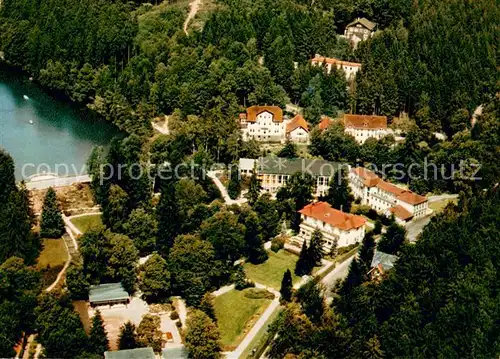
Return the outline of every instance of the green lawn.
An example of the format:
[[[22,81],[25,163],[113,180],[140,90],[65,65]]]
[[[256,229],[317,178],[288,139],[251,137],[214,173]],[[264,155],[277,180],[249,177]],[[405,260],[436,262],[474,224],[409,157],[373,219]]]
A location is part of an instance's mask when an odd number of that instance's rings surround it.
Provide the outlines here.
[[[295,276],[294,272],[295,266],[298,256],[283,249],[278,252],[268,251],[269,257],[266,262],[258,265],[254,265],[250,263],[246,263],[244,267],[247,277],[253,281],[278,290],[280,289],[283,275],[287,268],[292,272],[292,278],[294,283],[299,282],[300,277]]]
[[[429,203],[429,208],[431,208],[434,212],[436,214],[442,212],[447,205],[447,204],[451,202],[455,204],[459,203],[457,199],[443,199],[443,200],[435,202]]]
[[[42,242],[43,248],[37,260],[36,266],[42,273],[42,282],[44,287],[47,287],[54,282],[58,274],[63,267],[68,258],[68,254],[63,239],[43,239]]]
[[[250,292],[255,291],[255,288],[248,288],[242,291],[232,290],[215,298],[214,304],[218,325],[221,335],[221,342],[225,351],[230,351],[235,349],[268,306],[272,300],[267,298],[252,299],[247,296]]]
[[[102,225],[102,223],[101,214],[93,214],[89,215],[80,217],[72,218],[71,221],[82,233],[84,233],[90,229],[97,226]]]

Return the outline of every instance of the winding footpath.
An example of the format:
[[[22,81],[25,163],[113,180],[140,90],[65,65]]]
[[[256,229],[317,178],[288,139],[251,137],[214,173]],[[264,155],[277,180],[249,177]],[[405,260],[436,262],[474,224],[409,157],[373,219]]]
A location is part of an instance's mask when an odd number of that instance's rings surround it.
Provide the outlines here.
[[[202,2],[201,0],[195,0],[190,3],[190,11],[184,23],[184,24],[183,28],[186,35],[190,35],[188,33],[188,26],[190,22],[196,15]]]

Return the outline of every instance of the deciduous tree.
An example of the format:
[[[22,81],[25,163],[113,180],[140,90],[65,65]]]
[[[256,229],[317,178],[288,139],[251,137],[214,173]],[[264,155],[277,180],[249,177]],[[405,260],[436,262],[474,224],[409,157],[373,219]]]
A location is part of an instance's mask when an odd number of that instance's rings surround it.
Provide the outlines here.
[[[186,325],[187,327],[185,338],[185,344],[190,353],[190,356],[194,359],[217,359],[221,357],[220,335],[217,326],[209,316],[202,311],[196,309],[190,312]]]

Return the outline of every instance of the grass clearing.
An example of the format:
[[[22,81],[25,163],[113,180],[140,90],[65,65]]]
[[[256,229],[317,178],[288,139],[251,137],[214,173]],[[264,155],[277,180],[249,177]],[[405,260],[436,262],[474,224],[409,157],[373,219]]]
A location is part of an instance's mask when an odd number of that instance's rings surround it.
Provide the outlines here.
[[[282,307],[278,307],[271,315],[267,321],[257,333],[253,339],[247,347],[243,352],[240,358],[244,359],[248,359],[259,358],[262,353],[265,349],[269,343],[269,335],[268,330],[269,326],[273,323],[278,316],[282,310]],[[252,355],[252,350],[256,348],[256,355]]]
[[[92,214],[88,215],[74,218],[71,219],[71,222],[83,233],[87,232],[90,229],[102,225],[102,221],[101,214]]]
[[[221,335],[221,342],[225,351],[234,350],[242,340],[271,302],[273,300],[266,298],[262,298],[254,299],[247,296],[255,288],[248,288],[242,291],[232,290],[215,298],[214,302],[214,306],[219,328]]]
[[[261,264],[257,265],[249,263],[245,263],[244,267],[247,277],[253,281],[278,290],[280,289],[284,272],[289,268],[292,273],[292,279],[294,284],[300,280],[300,278],[294,274],[295,265],[298,258],[298,256],[283,249],[278,252],[268,251],[269,257],[267,261]]]
[[[44,288],[50,286],[56,279],[58,274],[64,266],[65,263],[68,259],[68,254],[63,239],[43,239],[42,244],[43,248],[37,260],[36,268],[42,272],[42,284]]]
[[[443,211],[444,209],[448,204],[448,203],[452,203],[456,204],[458,203],[458,199],[444,199],[442,200],[430,203],[429,204],[429,208],[431,208],[434,212],[434,214],[437,214]]]

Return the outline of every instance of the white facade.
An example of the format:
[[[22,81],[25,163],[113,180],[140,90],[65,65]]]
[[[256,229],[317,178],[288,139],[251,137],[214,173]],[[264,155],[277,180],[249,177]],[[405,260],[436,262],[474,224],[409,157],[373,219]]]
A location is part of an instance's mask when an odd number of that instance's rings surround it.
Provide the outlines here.
[[[264,111],[256,115],[256,121],[249,121],[246,119],[240,119],[241,129],[244,141],[252,138],[258,141],[277,142],[281,142],[285,137],[286,125],[284,121],[275,119],[273,113],[268,111]]]
[[[358,144],[362,144],[369,138],[374,138],[378,140],[389,134],[389,130],[381,128],[380,129],[360,128],[349,127],[345,127],[344,133],[352,135]]]
[[[317,205],[323,207],[325,211],[324,213],[311,213],[311,215],[303,214],[304,210],[300,211],[302,221],[299,234],[296,238],[297,244],[301,246],[304,240],[309,245],[312,234],[317,228],[321,231],[324,241],[324,249],[327,253],[331,252],[335,243],[337,244],[337,248],[341,247],[345,247],[362,241],[365,235],[365,226],[366,220],[362,217],[349,214],[333,209],[326,202],[319,202],[308,205],[304,208]],[[354,218],[355,225],[352,225],[351,218]],[[334,219],[333,223],[329,219]],[[322,220],[323,216],[326,220]],[[333,224],[337,221],[337,225]]]
[[[346,79],[353,80],[356,74],[361,68],[361,64],[345,61],[340,60],[333,58],[329,58],[323,57],[317,54],[316,54],[314,58],[310,61],[313,66],[325,66],[328,74],[334,69],[341,70],[345,73]]]
[[[378,212],[388,215],[394,212],[396,219],[401,219],[397,222],[405,223],[411,219],[417,219],[425,216],[429,214],[428,202],[426,198],[403,188],[398,187],[390,183],[384,181],[372,172],[363,168],[353,168],[349,174],[349,184],[354,196],[360,199],[361,204],[367,205]]]
[[[309,132],[305,130],[305,129],[301,127],[298,127],[288,133],[287,135],[289,139],[293,142],[303,143],[307,143],[309,140]]]

